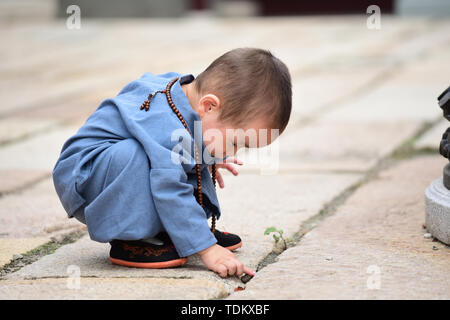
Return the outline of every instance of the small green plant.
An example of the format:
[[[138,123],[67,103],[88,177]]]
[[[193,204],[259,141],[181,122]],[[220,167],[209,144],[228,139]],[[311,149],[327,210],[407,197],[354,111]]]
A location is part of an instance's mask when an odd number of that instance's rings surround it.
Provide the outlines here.
[[[278,229],[275,227],[269,227],[264,231],[264,235],[268,235],[272,233],[274,234],[272,235],[275,241],[275,243],[278,243],[281,239],[283,242],[284,246],[283,250],[287,248],[287,244],[285,239],[283,236],[283,231],[282,229]]]

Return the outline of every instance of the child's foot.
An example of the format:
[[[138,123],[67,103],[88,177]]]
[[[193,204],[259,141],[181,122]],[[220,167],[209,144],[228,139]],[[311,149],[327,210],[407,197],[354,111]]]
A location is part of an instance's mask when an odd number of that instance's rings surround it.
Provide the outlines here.
[[[216,229],[214,233],[215,236],[217,240],[217,244],[231,251],[241,247],[242,246],[242,242],[240,237],[234,234],[226,232],[222,232]]]
[[[111,241],[110,260],[115,264],[129,267],[146,268],[168,268],[181,266],[187,262],[187,258],[181,258],[178,254],[172,242],[164,241],[162,245],[155,244],[139,240],[132,241],[118,240]]]

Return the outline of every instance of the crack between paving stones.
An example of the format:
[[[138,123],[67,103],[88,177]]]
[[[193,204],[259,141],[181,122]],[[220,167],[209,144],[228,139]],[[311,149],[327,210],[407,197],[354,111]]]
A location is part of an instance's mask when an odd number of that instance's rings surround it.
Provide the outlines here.
[[[34,137],[37,135],[41,135],[44,134],[63,128],[61,125],[64,123],[62,121],[58,121],[58,122],[50,124],[42,128],[22,134],[16,137],[10,139],[0,140],[0,148],[2,147],[6,147],[13,144],[21,142]]]
[[[8,274],[13,273],[18,271],[24,267],[37,261],[41,258],[47,255],[54,253],[58,249],[67,244],[73,243],[88,233],[85,231],[75,231],[65,235],[61,240],[53,239],[21,255],[21,258],[17,258],[4,265],[0,269],[0,280],[4,280],[4,277]]]
[[[0,199],[8,195],[19,193],[23,192],[35,186],[41,182],[52,177],[52,173],[46,173],[48,174],[43,174],[43,175],[31,181],[25,185],[19,187],[13,190],[6,191],[2,192],[0,192]]]
[[[394,159],[400,160],[412,157],[413,156],[431,154],[440,155],[439,150],[439,141],[436,142],[436,148],[434,149],[426,147],[424,148],[415,148],[414,146],[417,141],[429,130],[440,122],[443,116],[439,116],[438,118],[432,121],[425,122],[419,130],[402,144],[401,146],[397,148],[392,152],[391,157]]]
[[[82,276],[81,274],[80,279],[86,278],[87,279],[93,278],[96,279],[172,279],[176,280],[181,279],[186,279],[195,280],[196,278],[188,276],[181,276],[177,277],[171,276],[152,276],[138,277],[116,276],[105,277],[101,276],[91,275],[86,275]],[[15,280],[23,280],[27,281],[47,279],[67,279],[68,277],[69,276],[57,275],[53,275],[49,276],[38,276],[40,277],[29,276],[19,279],[8,279],[0,278],[0,281]]]

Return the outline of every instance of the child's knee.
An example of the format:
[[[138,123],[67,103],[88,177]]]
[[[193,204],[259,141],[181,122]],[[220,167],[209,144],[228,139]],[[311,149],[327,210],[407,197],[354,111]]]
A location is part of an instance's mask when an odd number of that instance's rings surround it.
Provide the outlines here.
[[[133,139],[126,139],[121,141],[110,147],[110,166],[111,166],[118,171],[122,171],[127,168],[132,169],[136,168],[140,168],[140,170],[148,169],[148,158],[141,144],[137,140]]]

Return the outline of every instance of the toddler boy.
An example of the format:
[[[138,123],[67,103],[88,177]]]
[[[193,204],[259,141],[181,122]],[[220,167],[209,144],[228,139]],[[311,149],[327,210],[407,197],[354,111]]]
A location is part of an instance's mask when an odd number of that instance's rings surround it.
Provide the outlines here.
[[[253,271],[242,264],[231,251],[242,245],[241,239],[236,235],[209,229],[207,218],[220,218],[220,209],[210,169],[222,188],[223,180],[216,168],[227,169],[237,176],[237,171],[231,164],[243,164],[233,156],[241,147],[262,147],[277,138],[270,135],[271,129],[278,129],[280,135],[288,124],[291,111],[291,79],[287,66],[268,51],[255,48],[238,48],[223,54],[196,78],[192,75],[172,72],[159,75],[148,73],[124,87],[116,97],[104,100],[74,136],[70,137],[64,145],[53,171],[53,179],[56,191],[69,217],[74,217],[86,224],[91,240],[111,244],[110,259],[113,263],[129,267],[162,268],[182,266],[190,255],[199,254],[202,261],[208,268],[222,276],[248,274],[253,275]],[[235,130],[230,134],[230,129],[254,130],[259,138],[259,130],[267,130],[267,139],[248,141],[241,131]]]

